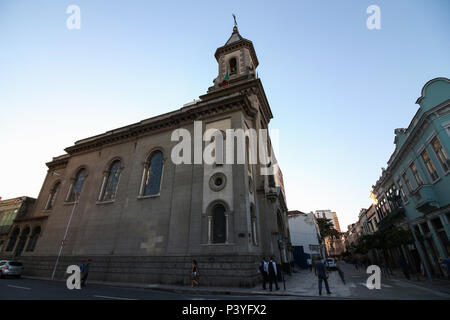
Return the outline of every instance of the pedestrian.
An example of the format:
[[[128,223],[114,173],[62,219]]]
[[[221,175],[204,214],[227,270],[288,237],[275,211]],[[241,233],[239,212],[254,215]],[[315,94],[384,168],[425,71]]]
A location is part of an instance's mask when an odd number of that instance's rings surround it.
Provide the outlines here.
[[[381,259],[380,263],[382,274],[387,278],[391,277],[389,276],[389,272],[388,268],[384,259]]]
[[[421,276],[420,278],[422,271],[422,264],[420,259],[416,258],[414,259],[415,265],[415,271],[416,279],[417,281],[421,281]]]
[[[263,257],[263,258],[261,261],[259,268],[260,273],[262,277],[262,280],[263,290],[266,290],[266,285],[269,278],[268,271],[269,263],[267,257]]]
[[[272,284],[275,283],[276,289],[277,290],[279,290],[278,282],[277,277],[278,274],[277,269],[276,263],[274,257],[272,256],[268,264],[268,269],[269,287],[270,291],[272,291]]]
[[[84,262],[82,274],[83,274],[81,281],[81,286],[84,287],[86,286],[86,282],[89,272],[91,259],[88,259],[86,264],[86,261],[84,261]]]
[[[400,263],[401,268],[406,279],[410,280],[409,270],[409,266],[406,260],[402,255],[399,261],[399,265]]]
[[[447,277],[449,281],[450,279],[450,258],[449,257],[442,259],[443,258],[439,258],[439,264],[445,264],[447,268]]]
[[[307,264],[311,272],[312,272],[312,259],[311,258],[307,258]]]
[[[191,277],[191,287],[197,286],[198,288],[199,284],[199,270],[197,261],[194,259],[192,260]]]
[[[344,272],[343,272],[341,267],[342,267],[340,262],[337,262],[336,264],[336,268],[341,279],[344,285],[346,284],[344,276]]]
[[[84,271],[86,263],[86,260],[82,260],[81,264],[79,265],[80,273],[80,279],[83,279],[84,277]],[[82,281],[81,286],[83,286],[83,282]]]
[[[318,278],[318,281],[319,295],[322,295],[322,282],[324,282],[327,293],[327,294],[331,294],[330,290],[329,289],[328,281],[327,281],[329,273],[323,262],[319,259],[317,259],[315,265],[315,274]]]

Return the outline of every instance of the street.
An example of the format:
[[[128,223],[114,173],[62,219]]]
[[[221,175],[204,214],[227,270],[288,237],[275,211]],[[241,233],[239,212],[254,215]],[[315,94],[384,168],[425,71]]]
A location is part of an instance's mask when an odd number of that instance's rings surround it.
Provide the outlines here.
[[[390,300],[417,299],[450,299],[450,282],[443,280],[439,281],[445,285],[438,286],[436,283],[430,284],[423,277],[420,282],[408,280],[405,279],[396,272],[394,277],[388,278],[382,276],[381,281],[381,289],[367,289],[366,282],[370,274],[366,274],[366,269],[359,267],[357,270],[352,264],[341,263],[340,265],[346,282],[345,286],[339,276],[337,271],[331,271],[328,280],[332,294],[328,296],[324,288],[321,296],[318,295],[317,277],[313,276],[314,272],[308,272],[309,277],[304,276],[305,270],[302,270],[299,275],[295,274],[288,285],[299,289],[291,289],[295,292],[311,295],[316,295],[319,299],[330,298],[361,299],[386,299]]]
[[[279,283],[281,289],[271,292],[262,290],[261,285],[254,288],[231,288],[203,287],[192,289],[188,286],[159,286],[159,288],[141,288],[127,287],[123,284],[115,286],[89,282],[86,287],[80,290],[68,290],[64,281],[53,281],[24,278],[20,279],[10,278],[0,279],[0,300],[28,300],[33,299],[50,300],[54,299],[59,300],[275,300],[305,300],[368,299],[407,300],[411,299],[430,300],[450,300],[450,282],[443,280],[437,280],[431,283],[423,279],[419,282],[404,279],[396,272],[394,277],[388,278],[381,277],[381,289],[368,289],[365,284],[369,276],[363,268],[356,269],[353,265],[342,263],[340,268],[344,271],[346,283],[344,286],[336,270],[330,272],[329,280],[331,295],[327,295],[324,287],[322,297],[318,295],[317,279],[312,271],[306,270],[299,270],[290,276],[286,276],[286,290],[283,290],[283,283]]]
[[[107,285],[91,284],[80,290],[68,290],[65,282],[30,279],[1,278],[0,281],[0,300],[33,300],[37,299],[42,300],[210,300],[214,299],[221,300],[225,299],[229,300],[237,299],[242,300],[255,299],[255,296],[203,295],[189,295],[148,289],[117,287]],[[263,297],[257,299],[274,299],[274,297]]]

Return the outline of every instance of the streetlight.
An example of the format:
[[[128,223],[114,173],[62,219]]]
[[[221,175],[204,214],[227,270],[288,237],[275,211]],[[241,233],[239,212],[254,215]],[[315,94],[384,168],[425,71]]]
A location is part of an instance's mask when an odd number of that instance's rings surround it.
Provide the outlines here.
[[[52,277],[51,279],[54,280],[54,278],[59,260],[62,252],[63,247],[65,243],[70,225],[76,206],[79,202],[79,192],[74,192],[75,198],[74,204],[66,228],[63,240],[62,239],[61,244],[55,265],[53,270]],[[54,172],[53,171],[53,175],[64,178],[61,174]]]

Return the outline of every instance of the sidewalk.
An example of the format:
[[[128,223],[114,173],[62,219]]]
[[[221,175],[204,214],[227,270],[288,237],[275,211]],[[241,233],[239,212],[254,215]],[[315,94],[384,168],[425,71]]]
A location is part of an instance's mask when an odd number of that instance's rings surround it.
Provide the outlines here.
[[[323,285],[322,297],[318,295],[318,287],[317,278],[314,274],[314,271],[296,269],[291,276],[285,275],[286,290],[284,290],[284,286],[282,281],[278,283],[280,290],[262,290],[262,283],[253,288],[216,287],[195,287],[175,285],[157,284],[131,283],[118,282],[88,281],[89,284],[105,285],[108,286],[146,289],[166,291],[181,294],[212,295],[249,296],[270,296],[303,297],[318,298],[325,297],[341,299],[355,299],[355,297],[350,297],[351,293],[349,287],[343,285],[337,273],[332,271],[328,280],[332,294],[328,295]],[[24,276],[24,278],[49,281],[53,281],[49,278],[44,278]],[[56,280],[59,281],[66,281],[64,280]]]

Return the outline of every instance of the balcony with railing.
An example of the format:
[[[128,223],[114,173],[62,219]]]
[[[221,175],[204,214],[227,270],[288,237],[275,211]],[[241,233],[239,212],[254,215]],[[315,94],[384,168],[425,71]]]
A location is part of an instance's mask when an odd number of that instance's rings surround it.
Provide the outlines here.
[[[424,184],[419,186],[413,191],[411,193],[415,202],[415,209],[425,214],[429,213],[439,208],[439,202],[436,194],[434,190],[432,185]]]
[[[405,210],[400,196],[397,192],[387,197],[386,197],[388,201],[390,210],[381,219],[377,225],[378,229],[385,229],[397,221],[405,218]]]

